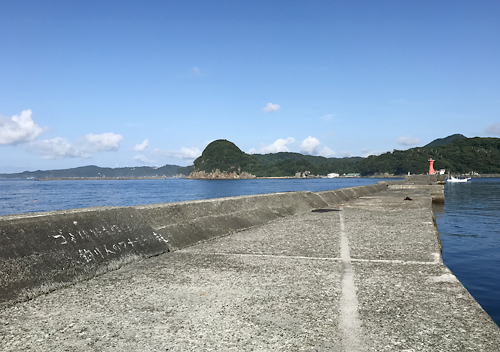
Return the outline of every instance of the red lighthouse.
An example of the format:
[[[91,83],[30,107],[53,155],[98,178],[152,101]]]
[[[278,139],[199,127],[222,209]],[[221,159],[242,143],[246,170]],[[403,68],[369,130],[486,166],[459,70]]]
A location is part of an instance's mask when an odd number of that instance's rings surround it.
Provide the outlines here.
[[[431,157],[428,161],[429,163],[429,170],[428,174],[430,175],[434,175],[435,171],[433,167],[433,164],[435,160],[434,161]]]

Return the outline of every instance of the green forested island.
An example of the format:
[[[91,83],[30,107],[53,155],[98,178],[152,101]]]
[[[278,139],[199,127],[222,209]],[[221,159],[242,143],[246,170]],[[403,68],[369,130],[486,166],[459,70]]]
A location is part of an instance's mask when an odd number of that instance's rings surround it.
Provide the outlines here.
[[[283,152],[271,154],[248,154],[243,152],[232,142],[225,140],[216,140],[207,146],[200,157],[195,160],[193,166],[183,167],[175,165],[166,165],[162,167],[105,168],[94,166],[87,166],[63,170],[35,171],[27,171],[15,174],[0,174],[0,178],[96,178],[100,177],[113,178],[183,177],[189,175],[192,171],[199,172],[212,173],[218,170],[222,173],[237,175],[248,174],[260,177],[293,177],[296,173],[308,171],[313,175],[317,175],[358,173],[362,176],[378,176],[416,174],[425,174],[428,170],[427,160],[431,158],[435,160],[434,166],[435,170],[444,169],[453,174],[477,173],[482,174],[500,174],[500,138],[468,138],[458,133],[444,138],[438,139],[424,146],[403,150],[395,150],[377,156],[341,158],[328,158],[289,152]]]

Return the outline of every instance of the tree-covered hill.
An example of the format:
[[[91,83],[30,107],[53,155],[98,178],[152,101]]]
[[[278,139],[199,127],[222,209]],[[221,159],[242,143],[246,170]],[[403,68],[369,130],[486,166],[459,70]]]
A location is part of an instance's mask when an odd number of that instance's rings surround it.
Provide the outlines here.
[[[310,171],[313,175],[325,175],[329,173],[336,173],[340,174],[358,172],[364,176],[390,174],[395,175],[405,175],[409,172],[413,174],[424,174],[428,172],[428,159],[433,157],[435,169],[444,169],[448,172],[455,173],[463,173],[476,172],[482,174],[500,173],[500,138],[468,138],[458,134],[436,140],[423,147],[412,148],[407,150],[396,150],[376,156],[345,158],[329,158],[293,153],[257,154],[249,155],[243,152],[232,143],[226,140],[213,141],[205,150],[202,156],[195,161],[195,169],[210,172],[217,170],[226,171],[246,172],[258,176],[276,177],[285,176],[293,176],[298,172]]]
[[[194,161],[194,169],[197,171],[213,172],[217,170],[228,173],[233,172],[240,173],[244,171],[253,170],[253,167],[257,164],[257,160],[251,155],[249,155],[240,150],[234,143],[226,140],[217,140],[212,142],[206,147],[201,156]]]
[[[320,175],[332,172],[342,173],[357,172],[356,164],[363,158],[327,158],[319,156],[305,155],[297,153],[254,154],[247,154],[242,151],[233,143],[223,139],[211,142],[205,149],[200,157],[194,161],[194,170],[197,171],[213,172],[217,170],[228,173],[233,172],[239,173],[244,172],[257,176],[264,177],[276,177],[293,176],[298,172],[310,171],[313,175]]]
[[[359,171],[362,175],[369,175],[386,172],[392,174],[399,175],[403,175],[409,172],[413,174],[422,174],[428,172],[428,165],[427,161],[430,157],[435,160],[434,169],[446,169],[447,172],[460,174],[465,173],[476,172],[480,174],[495,174],[500,173],[500,138],[476,138],[456,138],[445,144],[435,144],[431,143],[424,147],[413,148],[403,151],[397,150],[385,153],[378,156],[370,156],[360,161],[358,165]]]
[[[466,137],[461,134],[454,134],[447,137],[437,139],[426,145],[423,147],[435,147],[449,144],[455,140],[460,139],[464,139],[468,138]]]
[[[332,172],[343,173],[356,172],[357,169],[356,164],[362,158],[328,158],[317,156],[305,155],[297,153],[282,152],[273,154],[254,154],[250,155],[243,152],[233,143],[226,140],[216,140],[207,146],[200,157],[195,160],[194,165],[194,170],[210,173],[217,170],[228,173],[235,172],[239,174],[244,172],[261,177],[278,177],[293,176],[298,172],[310,171],[314,175],[326,174]]]
[[[357,163],[362,159],[361,157],[343,158],[328,158],[320,156],[304,155],[299,153],[283,152],[272,154],[255,154],[253,155],[261,165],[258,176],[272,176],[276,177],[283,176],[292,176],[299,172],[309,171],[315,175],[325,175],[329,173],[352,173],[357,172]]]

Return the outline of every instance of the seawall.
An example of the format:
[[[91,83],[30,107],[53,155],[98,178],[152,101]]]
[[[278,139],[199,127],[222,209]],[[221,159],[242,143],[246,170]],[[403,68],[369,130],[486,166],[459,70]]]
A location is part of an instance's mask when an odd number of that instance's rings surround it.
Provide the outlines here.
[[[407,351],[497,351],[500,344],[500,329],[442,262],[437,231],[433,220],[431,191],[422,184],[399,188],[397,182],[380,185],[318,193],[303,192],[230,198],[126,208],[135,219],[139,219],[155,238],[150,240],[152,247],[164,244],[171,252],[141,260],[27,301],[0,308],[0,343],[4,351],[109,351],[124,352],[147,351]],[[126,215],[120,228],[127,228]],[[102,238],[115,239],[109,234]]]
[[[0,217],[0,306],[32,298],[69,284],[88,279],[118,268],[127,263],[135,262],[145,258],[188,247],[197,243],[268,223],[276,219],[308,212],[314,209],[335,206],[359,197],[376,193],[402,182],[392,181],[369,185],[322,192],[294,192],[266,194],[129,207],[100,207]]]

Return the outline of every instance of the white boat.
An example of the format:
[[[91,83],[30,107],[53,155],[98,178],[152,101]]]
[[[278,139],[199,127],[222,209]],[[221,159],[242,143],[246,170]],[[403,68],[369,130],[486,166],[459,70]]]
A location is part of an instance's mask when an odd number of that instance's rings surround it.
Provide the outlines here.
[[[452,176],[448,178],[447,177],[446,182],[456,183],[461,182],[463,183],[468,181],[472,179],[470,177],[468,178],[456,178]]]

